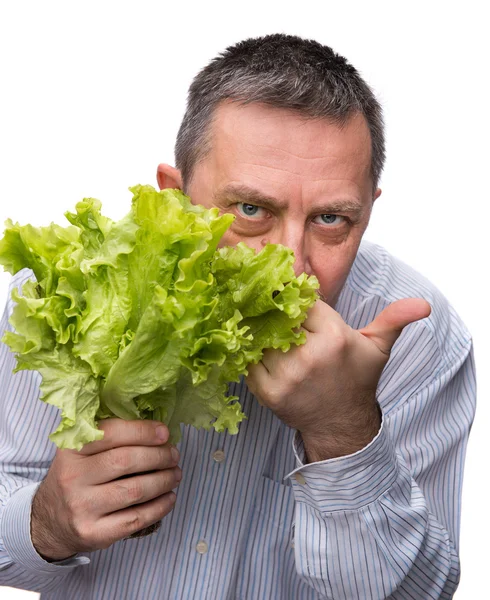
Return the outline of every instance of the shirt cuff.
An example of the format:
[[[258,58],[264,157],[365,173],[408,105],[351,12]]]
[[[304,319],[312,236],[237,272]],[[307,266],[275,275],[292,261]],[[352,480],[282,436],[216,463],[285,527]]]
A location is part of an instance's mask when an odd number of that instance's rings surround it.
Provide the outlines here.
[[[287,475],[291,481],[296,501],[307,504],[324,514],[336,511],[357,510],[374,501],[392,486],[398,476],[398,465],[396,452],[383,419],[379,432],[367,446],[353,454],[317,462],[305,464],[306,458],[301,434],[297,431],[293,441],[293,450],[296,458],[297,468]]]
[[[4,508],[0,526],[0,534],[6,551],[14,563],[36,572],[50,574],[67,572],[75,567],[90,563],[90,558],[78,555],[59,561],[47,562],[38,554],[32,543],[30,530],[32,500],[40,483],[33,483],[20,488],[13,494]]]

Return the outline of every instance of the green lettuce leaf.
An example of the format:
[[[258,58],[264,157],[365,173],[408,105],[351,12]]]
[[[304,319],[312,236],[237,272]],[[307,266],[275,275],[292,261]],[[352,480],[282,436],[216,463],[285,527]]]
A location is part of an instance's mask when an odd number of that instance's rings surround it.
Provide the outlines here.
[[[32,369],[42,374],[41,399],[61,409],[61,423],[50,439],[59,447],[80,449],[83,445],[104,435],[97,425],[102,418],[155,419],[168,423],[173,443],[179,441],[182,424],[234,433],[245,416],[236,397],[227,396],[229,383],[247,374],[247,366],[260,360],[266,347],[287,351],[291,345],[305,343],[304,334],[298,329],[317,298],[318,281],[304,274],[295,278],[293,251],[278,245],[268,245],[258,254],[241,242],[235,247],[217,248],[223,235],[233,221],[233,216],[194,204],[179,190],[157,191],[150,186],[134,186],[130,212],[117,223],[102,215],[100,201],[86,198],[65,215],[71,225],[64,228],[57,225],[37,228],[7,221],[5,235],[0,241],[0,265],[13,274],[26,267],[32,270],[37,280],[25,282],[21,295],[13,291],[15,306],[10,322],[14,330],[5,333],[3,340],[17,356],[17,370]]]

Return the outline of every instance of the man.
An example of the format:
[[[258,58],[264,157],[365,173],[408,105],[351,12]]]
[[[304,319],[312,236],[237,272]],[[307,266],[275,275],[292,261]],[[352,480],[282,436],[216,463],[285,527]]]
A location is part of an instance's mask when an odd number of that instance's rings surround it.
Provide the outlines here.
[[[295,271],[317,275],[322,295],[305,320],[306,343],[287,352],[266,351],[260,363],[251,367],[246,381],[231,385],[248,417],[237,436],[185,428],[179,454],[167,444],[168,430],[156,422],[104,421],[105,439],[86,446],[81,452],[56,450],[46,439],[59,418],[54,408],[37,401],[39,379],[29,371],[11,375],[15,360],[2,345],[2,466],[0,546],[0,583],[44,592],[42,598],[205,598],[284,599],[309,598],[452,598],[459,577],[458,544],[463,459],[474,410],[475,389],[471,337],[449,304],[431,284],[377,246],[360,242],[371,214],[385,157],[381,110],[370,89],[347,61],[322,45],[283,34],[241,42],[213,60],[194,80],[176,146],[176,168],[161,164],[156,175],[161,188],[182,188],[196,202],[237,216],[222,243],[244,242],[258,250],[268,242],[285,244],[295,251]],[[163,518],[159,532],[138,539],[130,536]],[[25,273],[13,279],[17,286],[31,274]]]

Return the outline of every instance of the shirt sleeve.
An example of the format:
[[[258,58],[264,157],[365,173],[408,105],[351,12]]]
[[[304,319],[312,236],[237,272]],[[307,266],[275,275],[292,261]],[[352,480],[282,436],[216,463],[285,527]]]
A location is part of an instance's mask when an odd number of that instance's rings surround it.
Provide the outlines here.
[[[15,358],[6,345],[0,342],[0,584],[40,592],[49,591],[58,585],[64,576],[80,565],[90,562],[87,557],[78,555],[65,560],[51,563],[44,560],[36,551],[31,541],[30,526],[32,500],[39,484],[45,476],[54,456],[55,447],[47,437],[56,427],[59,421],[59,415],[56,408],[39,401],[39,389],[40,377],[36,372],[23,371],[13,374]],[[11,330],[8,320],[13,308],[9,292],[9,299],[0,324],[0,338],[6,330]],[[13,278],[11,287],[19,287],[33,275],[27,269]]]
[[[330,599],[361,599],[452,598],[459,581],[458,545],[463,468],[468,436],[474,414],[476,390],[472,345],[470,340],[453,355],[454,360],[435,371],[432,380],[393,408],[389,402],[381,403],[383,418],[380,430],[369,445],[355,454],[306,465],[301,436],[297,433],[294,440],[297,468],[289,475],[296,499],[295,528],[295,558],[297,570],[321,596]]]

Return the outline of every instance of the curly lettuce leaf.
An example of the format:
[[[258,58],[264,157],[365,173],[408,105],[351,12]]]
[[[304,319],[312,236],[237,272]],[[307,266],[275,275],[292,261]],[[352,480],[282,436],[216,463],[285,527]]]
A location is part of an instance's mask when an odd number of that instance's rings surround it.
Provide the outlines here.
[[[17,369],[35,369],[42,375],[41,399],[61,409],[61,423],[50,439],[60,447],[80,449],[84,444],[103,437],[97,423],[102,419],[115,416],[126,419],[157,419],[168,423],[173,443],[179,440],[181,424],[236,433],[244,416],[237,398],[227,396],[228,384],[246,374],[248,365],[259,361],[265,348],[289,349],[292,344],[304,343],[304,334],[297,329],[316,300],[318,283],[314,277],[294,276],[292,251],[279,245],[267,245],[259,254],[242,243],[232,248],[217,248],[234,217],[194,204],[179,190],[157,191],[150,186],[134,186],[131,211],[117,223],[101,214],[101,202],[90,198],[78,203],[74,212],[64,213],[70,224],[64,228],[54,224],[39,228],[7,222],[5,234],[0,243],[0,262],[11,274],[28,267],[38,280],[25,283],[21,295],[14,291],[15,308],[10,322],[15,331],[5,333],[3,340],[17,356]]]

